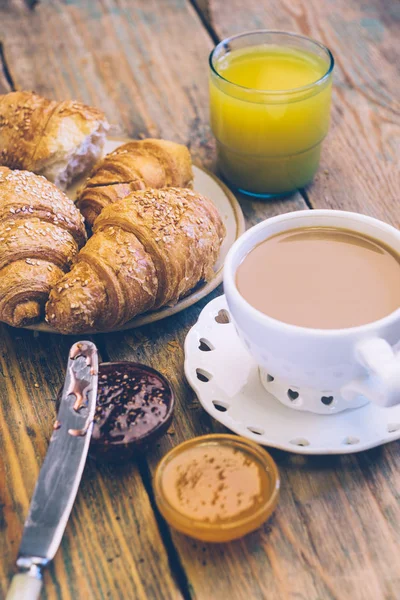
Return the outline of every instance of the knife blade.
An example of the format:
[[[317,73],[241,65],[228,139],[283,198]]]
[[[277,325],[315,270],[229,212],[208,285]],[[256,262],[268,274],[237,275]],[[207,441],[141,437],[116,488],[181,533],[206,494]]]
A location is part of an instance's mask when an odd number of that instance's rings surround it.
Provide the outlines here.
[[[70,350],[64,385],[57,417],[47,453],[40,471],[25,524],[16,564],[20,572],[14,576],[6,600],[35,600],[39,596],[41,588],[42,570],[53,558],[59,547],[78,489],[87,456],[93,425],[96,404],[98,381],[98,363],[97,348],[92,342],[82,341],[73,345]]]

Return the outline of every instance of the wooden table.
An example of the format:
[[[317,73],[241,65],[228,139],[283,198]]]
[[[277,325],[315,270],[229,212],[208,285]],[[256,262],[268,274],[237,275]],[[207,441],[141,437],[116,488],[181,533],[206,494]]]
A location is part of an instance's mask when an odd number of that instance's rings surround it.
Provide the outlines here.
[[[188,144],[195,159],[213,169],[214,147],[208,121],[207,57],[215,42],[232,33],[257,28],[292,30],[316,37],[332,49],[336,60],[331,132],[324,148],[322,165],[312,186],[282,202],[241,202],[249,225],[274,214],[305,208],[333,208],[355,210],[400,225],[398,152],[400,147],[399,3],[393,0],[171,0],[0,0],[0,92],[29,88],[55,99],[76,98],[104,109],[112,123],[126,136],[158,136]],[[152,365],[166,372],[176,389],[177,405],[173,427],[145,457],[118,467],[99,466],[89,461],[61,547],[45,577],[43,598],[69,600],[148,599],[387,600],[400,599],[400,445],[395,443],[356,455],[306,458],[272,450],[282,474],[281,502],[273,518],[262,529],[234,543],[215,545],[199,543],[169,529],[155,508],[151,477],[159,460],[171,447],[198,434],[224,430],[203,411],[183,375],[183,340],[209,298],[179,315],[137,330],[94,337],[104,360],[133,359]],[[0,326],[0,593],[3,597],[13,570],[24,519],[51,432],[55,411],[54,399],[62,381],[68,349],[74,338],[42,334]]]

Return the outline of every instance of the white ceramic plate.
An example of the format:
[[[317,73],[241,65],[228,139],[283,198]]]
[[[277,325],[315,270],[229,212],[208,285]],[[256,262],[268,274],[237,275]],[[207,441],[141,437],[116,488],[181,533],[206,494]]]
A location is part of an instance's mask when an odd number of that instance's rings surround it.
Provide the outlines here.
[[[198,321],[188,333],[185,343],[185,375],[203,407],[211,416],[236,433],[264,445],[302,454],[344,454],[357,452],[378,446],[400,438],[400,405],[387,408],[381,408],[371,403],[359,408],[330,415],[322,415],[309,412],[300,412],[283,405],[264,389],[260,381],[257,364],[240,341],[232,322],[222,323],[215,319],[223,311],[229,316],[225,295],[211,301],[202,311]]]
[[[214,268],[214,277],[205,284],[197,287],[191,294],[179,301],[176,305],[140,315],[118,329],[123,330],[138,327],[173,315],[194,304],[214,290],[222,281],[224,260],[234,241],[245,231],[245,224],[243,214],[237,200],[230,190],[214,175],[201,167],[194,166],[194,189],[214,202],[226,226],[226,236],[222,245],[219,257]],[[108,139],[105,146],[105,155],[130,140]],[[56,332],[53,328],[43,322],[27,328],[46,332]],[[82,180],[77,182],[67,190],[67,194],[75,201],[77,188],[82,184]]]

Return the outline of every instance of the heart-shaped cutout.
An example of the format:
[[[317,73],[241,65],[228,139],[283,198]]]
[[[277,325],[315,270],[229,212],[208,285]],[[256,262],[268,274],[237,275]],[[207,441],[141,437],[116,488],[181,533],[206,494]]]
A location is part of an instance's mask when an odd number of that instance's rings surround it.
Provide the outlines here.
[[[334,397],[332,396],[322,396],[321,398],[321,402],[325,405],[328,406],[333,403]]]
[[[204,383],[205,383],[211,380],[213,376],[210,373],[203,369],[199,368],[197,368],[196,371],[196,375],[198,380]]]
[[[299,396],[299,393],[293,390],[289,389],[287,392],[288,398],[292,401],[296,400]]]
[[[230,323],[230,316],[227,310],[225,309],[221,309],[215,318],[215,320],[217,323],[224,324]]]
[[[290,443],[294,445],[299,446],[305,447],[310,445],[310,441],[305,438],[295,438],[297,439],[290,440]]]
[[[212,351],[214,350],[214,346],[209,341],[204,338],[201,338],[199,341],[199,346],[198,346],[201,351],[206,352]]]
[[[217,410],[221,412],[226,412],[229,408],[229,404],[227,403],[215,400],[213,400],[212,403],[216,409]]]
[[[266,432],[262,429],[257,427],[248,426],[247,429],[251,432],[257,435],[262,435]]]

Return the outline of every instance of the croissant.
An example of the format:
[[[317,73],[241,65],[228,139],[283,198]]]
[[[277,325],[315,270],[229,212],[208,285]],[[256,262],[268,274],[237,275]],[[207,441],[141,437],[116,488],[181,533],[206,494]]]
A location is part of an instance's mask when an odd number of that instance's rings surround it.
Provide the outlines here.
[[[85,185],[78,194],[77,205],[84,216],[87,224],[92,227],[94,221],[104,207],[126,197],[133,191],[147,188],[180,187],[184,188],[191,187],[193,178],[191,158],[188,149],[184,146],[170,141],[155,139],[146,139],[127,143],[106,156],[95,168]]]
[[[106,132],[109,126],[104,114],[98,110],[78,102],[69,100],[62,102],[50,101],[32,92],[19,91],[0,96],[0,165],[15,169],[25,169],[43,175],[62,189],[66,188],[72,180],[92,168],[102,154]]]
[[[43,318],[45,305],[51,289],[68,269],[75,255],[87,239],[82,216],[68,197],[51,183],[44,178],[27,171],[12,171],[5,167],[0,167],[0,320],[17,327],[31,324]]]
[[[103,331],[118,328],[140,313],[175,303],[184,296],[201,280],[207,280],[213,275],[213,269],[225,232],[225,228],[213,203],[199,194],[187,189],[164,188],[159,190],[150,189],[131,193],[128,197],[104,208],[94,224],[94,233],[78,256],[72,269],[52,290],[46,308],[46,320],[57,330],[63,333],[77,333]]]

